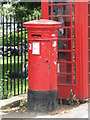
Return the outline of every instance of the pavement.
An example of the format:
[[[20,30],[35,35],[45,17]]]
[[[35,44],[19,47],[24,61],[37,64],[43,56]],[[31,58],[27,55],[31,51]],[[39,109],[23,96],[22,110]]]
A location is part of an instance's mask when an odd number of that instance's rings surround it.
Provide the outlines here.
[[[83,104],[82,104],[77,107],[71,109],[67,111],[67,112],[63,110],[61,113],[57,113],[53,115],[49,113],[40,113],[26,112],[21,112],[17,111],[13,112],[2,112],[1,110],[0,115],[0,119],[3,118],[88,118],[88,115],[90,118],[90,103],[85,103]],[[27,97],[28,96],[25,95],[21,96],[17,97],[19,96],[15,96],[13,99],[13,97],[8,100],[10,101],[6,100],[2,100],[4,101],[0,100],[0,107],[4,106],[5,105],[9,104],[9,101],[15,102],[15,100],[20,100]]]
[[[12,103],[17,102],[19,101],[27,98],[27,94],[23,94],[21,95],[16,96],[12,97],[11,97],[8,99],[0,100],[0,108],[4,106],[8,105]]]
[[[74,108],[71,110],[65,113],[64,110],[60,115],[58,114],[53,116],[49,115],[43,116],[38,116],[35,118],[88,118],[88,104],[86,103],[87,104],[83,104],[76,108]],[[90,114],[89,113],[89,115],[90,115]]]

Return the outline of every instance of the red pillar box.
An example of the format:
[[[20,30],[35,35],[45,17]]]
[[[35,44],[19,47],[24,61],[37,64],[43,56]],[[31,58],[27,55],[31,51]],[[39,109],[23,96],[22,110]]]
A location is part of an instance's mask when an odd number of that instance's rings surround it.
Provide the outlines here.
[[[28,108],[29,110],[40,111],[46,111],[55,110],[55,109],[57,105],[57,28],[60,27],[61,27],[61,23],[55,21],[42,19],[41,20],[37,20],[26,22],[24,23],[24,27],[28,29],[28,59],[29,57],[28,61],[29,69],[28,74],[29,82],[28,99]]]

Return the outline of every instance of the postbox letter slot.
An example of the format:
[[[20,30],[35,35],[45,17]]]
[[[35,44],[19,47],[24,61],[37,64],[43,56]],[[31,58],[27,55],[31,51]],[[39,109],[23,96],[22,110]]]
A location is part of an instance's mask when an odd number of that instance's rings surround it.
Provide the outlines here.
[[[48,60],[46,60],[46,63],[48,63]]]
[[[35,37],[38,38],[36,37],[41,37],[41,34],[31,34],[31,36]]]

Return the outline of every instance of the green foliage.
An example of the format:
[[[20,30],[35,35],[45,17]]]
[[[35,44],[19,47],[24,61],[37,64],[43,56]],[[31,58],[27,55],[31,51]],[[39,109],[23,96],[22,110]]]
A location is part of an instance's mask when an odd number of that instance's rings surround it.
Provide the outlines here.
[[[30,19],[32,15],[33,16],[39,16],[37,15],[41,16],[41,3],[39,2],[16,2],[18,3],[13,3],[12,6],[14,7],[15,11],[15,16],[16,20],[21,21],[19,20],[24,20],[26,16],[26,20],[28,17],[28,15]]]
[[[30,20],[31,16],[36,16],[37,18],[38,14],[41,18],[41,2],[7,2],[5,3],[1,3],[3,4],[1,8],[1,14],[4,14],[4,16],[8,15],[10,17],[11,16],[12,18],[15,13],[15,17],[16,21],[22,21],[20,20],[25,21],[23,20],[28,19],[28,16]]]
[[[76,94],[73,94],[72,88],[70,91],[70,97],[71,98],[67,97],[66,101],[68,104],[68,105],[72,106],[77,105],[77,107],[80,103],[78,98],[77,100]]]
[[[77,99],[75,93],[74,95],[72,90],[71,88],[70,95],[70,101],[69,99],[70,105],[79,105],[80,103],[79,104],[79,99]]]
[[[72,98],[73,97],[73,93],[71,88],[70,94],[70,98]]]
[[[11,14],[12,18],[14,16],[12,15],[16,12],[14,12],[15,10],[13,6],[12,7],[12,2],[3,2],[1,8],[1,14],[5,15],[4,16],[8,15],[9,18]]]
[[[9,32],[7,37],[7,34],[4,34],[4,45],[7,46],[7,44],[10,45],[10,39],[11,41],[11,45],[14,45],[14,38],[15,40],[15,45],[18,45],[18,38],[20,43],[21,41],[21,35],[24,41],[25,40],[25,36],[27,41],[27,33],[26,31],[26,36],[25,35],[25,31],[22,31],[22,34],[20,30],[19,34],[18,36],[18,31],[17,33],[16,31],[14,36],[14,32],[11,33],[11,37],[10,34],[10,32]],[[8,39],[8,44],[7,42]],[[15,36],[15,38],[13,37]],[[19,35],[19,39],[18,37]],[[3,36],[2,37],[3,39]]]
[[[33,11],[33,16],[36,16],[36,20],[38,18],[38,14],[41,19],[41,9],[37,10],[35,7]]]

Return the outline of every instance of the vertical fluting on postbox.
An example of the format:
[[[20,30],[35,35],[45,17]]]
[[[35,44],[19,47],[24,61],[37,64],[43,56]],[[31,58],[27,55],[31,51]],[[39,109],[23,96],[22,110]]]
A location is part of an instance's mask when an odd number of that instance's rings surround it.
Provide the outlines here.
[[[61,23],[55,21],[42,19],[41,20],[37,20],[26,22],[24,23],[24,27],[28,29],[28,67],[29,65],[28,74],[28,110],[37,111],[42,111],[40,112],[47,111],[51,111],[56,109],[57,107],[57,38],[57,28],[59,28],[61,27]]]

